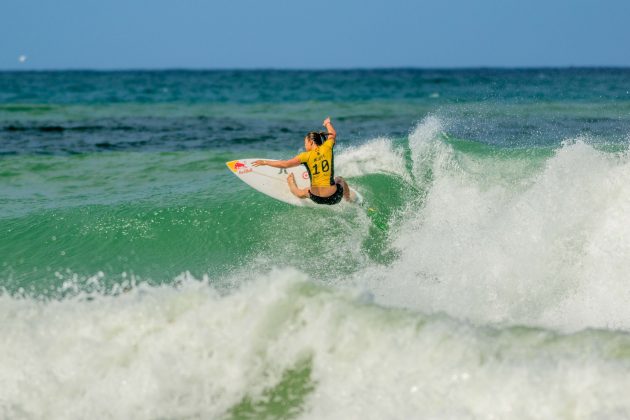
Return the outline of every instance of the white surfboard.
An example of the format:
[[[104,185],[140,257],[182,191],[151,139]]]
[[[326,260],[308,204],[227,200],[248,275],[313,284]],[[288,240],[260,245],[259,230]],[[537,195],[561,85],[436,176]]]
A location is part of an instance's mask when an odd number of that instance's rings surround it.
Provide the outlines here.
[[[261,166],[255,167],[251,164],[258,159],[254,158],[242,159],[226,162],[229,169],[240,179],[256,190],[280,201],[297,206],[320,206],[308,198],[300,199],[292,194],[287,184],[287,178],[290,173],[294,174],[296,184],[300,189],[310,187],[310,180],[306,168],[302,165],[290,168],[277,168],[269,166]],[[363,200],[362,196],[354,189],[350,187],[351,197],[354,197],[354,202],[361,203]]]

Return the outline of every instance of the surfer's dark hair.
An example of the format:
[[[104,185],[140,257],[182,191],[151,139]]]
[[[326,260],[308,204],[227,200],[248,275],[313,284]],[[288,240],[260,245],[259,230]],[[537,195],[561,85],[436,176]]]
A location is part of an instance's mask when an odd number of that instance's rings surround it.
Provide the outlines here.
[[[328,135],[328,133],[322,132],[310,132],[306,135],[308,139],[313,141],[318,146],[322,145]]]

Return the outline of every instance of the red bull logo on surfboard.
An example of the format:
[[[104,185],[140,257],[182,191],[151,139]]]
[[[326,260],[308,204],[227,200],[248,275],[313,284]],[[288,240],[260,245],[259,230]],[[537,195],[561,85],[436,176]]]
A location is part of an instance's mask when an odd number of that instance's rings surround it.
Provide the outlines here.
[[[253,169],[249,167],[245,163],[238,161],[230,161],[232,162],[227,162],[227,166],[235,173],[237,173],[240,175],[250,172],[252,172]]]

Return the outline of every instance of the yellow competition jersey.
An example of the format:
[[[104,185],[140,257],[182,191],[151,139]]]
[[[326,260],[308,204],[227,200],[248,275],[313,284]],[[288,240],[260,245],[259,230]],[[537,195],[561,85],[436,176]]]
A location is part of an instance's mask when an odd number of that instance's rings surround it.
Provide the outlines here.
[[[328,139],[320,146],[317,149],[301,153],[297,157],[300,161],[307,169],[311,182],[311,186],[320,187],[324,187],[334,185],[333,146],[334,148],[334,143],[332,139]]]

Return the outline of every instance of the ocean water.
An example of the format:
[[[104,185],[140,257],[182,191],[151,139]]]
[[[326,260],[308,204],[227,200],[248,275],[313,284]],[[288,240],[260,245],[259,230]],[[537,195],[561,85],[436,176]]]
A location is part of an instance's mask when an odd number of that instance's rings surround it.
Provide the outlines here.
[[[630,407],[630,69],[429,70],[316,71],[0,72],[0,419],[165,418],[434,419],[629,419]],[[291,207],[254,191],[231,174],[224,162],[245,157],[291,158],[299,152],[305,132],[318,129],[328,115],[339,132],[335,170],[366,198],[363,206],[346,205],[341,209]]]

